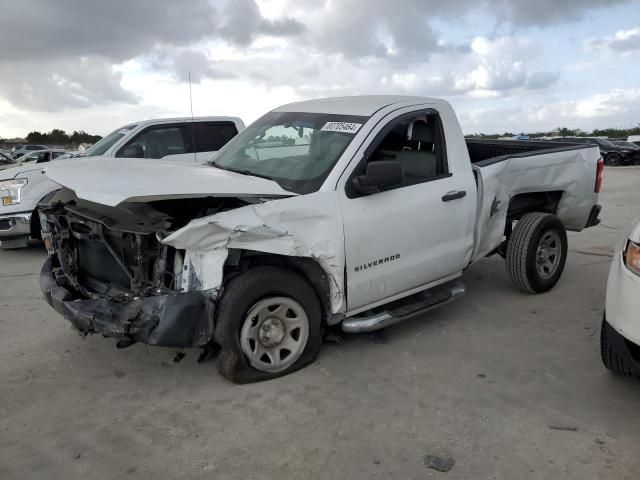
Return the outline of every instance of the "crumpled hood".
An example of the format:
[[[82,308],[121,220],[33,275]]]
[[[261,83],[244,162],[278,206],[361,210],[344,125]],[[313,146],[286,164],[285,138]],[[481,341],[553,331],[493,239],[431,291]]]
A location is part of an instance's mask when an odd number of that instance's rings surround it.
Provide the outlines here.
[[[77,159],[48,165],[44,168],[46,175],[55,182],[74,191],[78,198],[110,206],[116,206],[123,202],[141,202],[182,198],[194,198],[210,196],[221,197],[290,197],[298,194],[284,190],[275,182],[267,179],[234,173],[209,166],[194,163],[148,159],[133,159],[100,157],[93,159]]]

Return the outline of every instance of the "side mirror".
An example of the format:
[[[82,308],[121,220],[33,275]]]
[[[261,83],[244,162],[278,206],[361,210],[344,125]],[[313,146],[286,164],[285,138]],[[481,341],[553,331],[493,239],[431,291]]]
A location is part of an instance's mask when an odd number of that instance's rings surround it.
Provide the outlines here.
[[[130,158],[144,158],[144,152],[142,146],[138,144],[132,144],[124,147],[122,151],[121,157]]]
[[[402,166],[397,160],[385,160],[383,161],[376,161],[368,163],[365,175],[356,176],[353,180],[353,184],[356,191],[363,195],[367,195],[375,193],[394,187],[403,183],[404,179],[404,174]]]

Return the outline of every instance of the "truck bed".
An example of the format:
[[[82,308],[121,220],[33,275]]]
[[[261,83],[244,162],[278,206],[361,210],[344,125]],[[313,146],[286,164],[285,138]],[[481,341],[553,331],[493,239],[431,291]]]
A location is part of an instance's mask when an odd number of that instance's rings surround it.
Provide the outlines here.
[[[511,200],[518,195],[526,195],[529,199],[541,193],[547,198],[556,198],[558,202],[553,210],[567,230],[580,231],[585,227],[592,208],[597,202],[597,194],[594,190],[597,165],[600,154],[598,145],[570,144],[548,141],[485,140],[466,139],[466,143],[478,187],[478,195],[474,250],[472,258],[476,261],[495,249],[503,240]]]
[[[473,139],[465,139],[471,163],[480,167],[490,165],[513,157],[524,156],[532,156],[538,154],[567,151],[585,148],[585,144],[580,144],[564,143],[550,141],[520,140],[495,140]]]

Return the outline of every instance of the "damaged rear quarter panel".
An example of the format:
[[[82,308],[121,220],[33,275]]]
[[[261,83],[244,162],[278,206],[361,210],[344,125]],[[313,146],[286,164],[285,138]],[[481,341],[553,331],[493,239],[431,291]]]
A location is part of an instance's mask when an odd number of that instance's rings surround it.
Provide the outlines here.
[[[561,191],[562,195],[556,214],[568,230],[579,231],[584,228],[592,208],[597,202],[598,194],[594,191],[597,159],[601,156],[596,148],[581,148],[581,149],[553,152],[544,152],[533,155],[516,156],[484,166],[473,165],[478,181],[478,206],[475,231],[475,244],[472,263],[483,258],[503,241],[508,209],[511,198],[518,194],[544,191]]]
[[[317,261],[330,278],[330,293],[332,313],[343,313],[346,309],[344,291],[344,270],[345,260],[343,227],[336,191],[320,192],[307,195],[275,200],[243,207],[194,220],[165,239],[164,243],[186,251],[185,263],[190,262],[203,290],[219,289],[223,280],[223,267],[230,249],[242,249],[295,257],[307,257]]]

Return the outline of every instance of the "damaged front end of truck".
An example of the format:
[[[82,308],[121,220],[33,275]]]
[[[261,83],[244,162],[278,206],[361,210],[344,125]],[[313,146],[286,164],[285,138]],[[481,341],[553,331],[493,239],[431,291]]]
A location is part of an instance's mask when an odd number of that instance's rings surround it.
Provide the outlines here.
[[[223,292],[225,281],[246,267],[248,258],[268,255],[283,258],[304,258],[320,268],[319,290],[326,289],[329,308],[333,313],[344,311],[343,278],[343,258],[334,252],[342,252],[340,225],[336,222],[337,205],[329,198],[283,197],[208,197],[126,202],[111,206],[79,198],[74,191],[64,188],[46,198],[39,207],[44,241],[50,255],[41,271],[40,284],[46,301],[84,334],[98,334],[119,339],[122,346],[137,342],[175,348],[203,347],[214,340],[216,304]],[[319,192],[308,197],[325,196]]]
[[[182,215],[206,215],[225,208],[236,208],[243,205],[236,199],[177,200],[166,202],[134,203],[118,207],[112,207],[81,200],[68,190],[63,189],[51,197],[40,208],[43,236],[50,255],[41,272],[41,288],[48,303],[83,333],[98,333],[119,339],[169,347],[194,347],[206,345],[212,339],[214,304],[218,289],[200,290],[189,264],[184,262],[184,251],[162,243],[162,239],[189,222],[173,214],[179,201]]]

